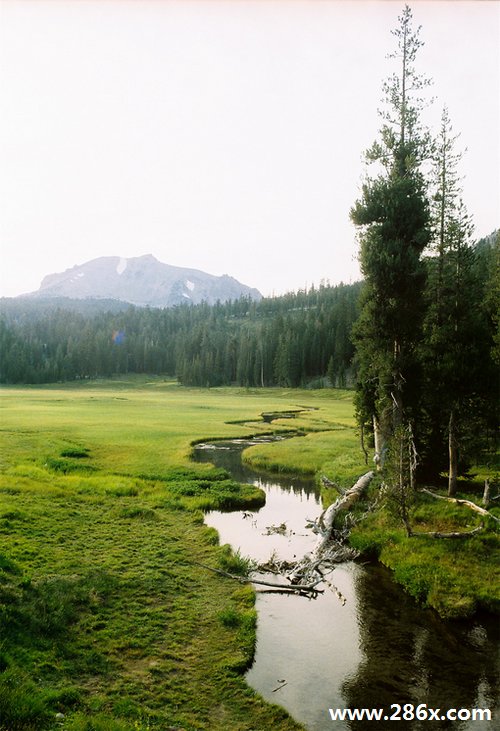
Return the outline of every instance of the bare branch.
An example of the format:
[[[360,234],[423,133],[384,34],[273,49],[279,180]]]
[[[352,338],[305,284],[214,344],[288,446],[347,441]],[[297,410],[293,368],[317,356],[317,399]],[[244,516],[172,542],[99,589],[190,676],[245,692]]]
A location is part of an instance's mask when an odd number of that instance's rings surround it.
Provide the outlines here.
[[[426,488],[421,488],[419,491],[430,495],[436,499],[439,499],[454,503],[458,505],[463,505],[480,514],[487,517],[492,519],[498,523],[500,523],[500,519],[495,516],[490,512],[484,508],[477,505],[471,501],[464,499],[459,499],[451,497],[439,495],[433,492]]]

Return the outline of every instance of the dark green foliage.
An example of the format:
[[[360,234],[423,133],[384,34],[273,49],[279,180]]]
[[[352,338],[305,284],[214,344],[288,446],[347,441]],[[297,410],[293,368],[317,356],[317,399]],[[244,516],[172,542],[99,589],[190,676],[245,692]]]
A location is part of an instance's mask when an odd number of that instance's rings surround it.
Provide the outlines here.
[[[43,383],[108,376],[112,374],[149,373],[175,375],[183,385],[207,387],[234,384],[247,387],[280,385],[297,386],[326,376],[329,362],[333,364],[332,385],[344,387],[352,377],[353,346],[350,340],[350,331],[358,313],[359,284],[328,286],[255,302],[245,299],[225,304],[174,307],[167,310],[129,307],[124,311],[88,312],[68,307],[66,302],[38,308],[37,303],[27,300],[3,300],[0,304],[0,383]],[[125,338],[119,343],[113,342],[113,332],[125,332]],[[67,450],[62,456],[82,458],[87,455],[70,454]]]
[[[48,726],[55,714],[49,710],[49,699],[50,695],[47,691],[41,692],[34,682],[27,678],[19,671],[5,671],[0,674],[0,731],[40,731]]]
[[[89,450],[86,448],[67,448],[62,451],[61,454],[62,457],[67,457],[72,458],[81,459],[89,457]]]
[[[434,143],[418,121],[424,105],[420,92],[429,82],[416,74],[414,63],[420,46],[419,29],[412,30],[412,11],[406,5],[396,30],[398,71],[383,86],[386,105],[379,139],[366,154],[369,165],[376,165],[376,175],[365,180],[361,198],[351,210],[351,218],[359,228],[360,260],[365,282],[361,298],[361,314],[353,329],[357,383],[355,406],[362,435],[375,450],[379,463],[398,446],[390,443],[401,426],[411,424],[419,457],[419,477],[436,478],[442,470],[450,471],[450,494],[456,489],[457,474],[463,474],[478,457],[487,462],[485,451],[495,453],[494,435],[498,424],[499,379],[495,359],[500,360],[498,346],[500,269],[494,234],[475,246],[472,241],[472,226],[462,201],[457,166],[461,156],[454,151],[455,140],[446,107],[443,112],[440,132]],[[424,257],[428,245],[433,256]]]

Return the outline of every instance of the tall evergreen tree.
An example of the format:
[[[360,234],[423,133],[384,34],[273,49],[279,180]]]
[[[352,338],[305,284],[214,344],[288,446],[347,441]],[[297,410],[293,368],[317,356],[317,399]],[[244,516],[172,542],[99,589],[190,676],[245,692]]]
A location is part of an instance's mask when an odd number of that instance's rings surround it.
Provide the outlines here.
[[[477,422],[473,415],[482,413],[480,405],[484,383],[481,373],[489,359],[489,342],[484,315],[481,306],[482,284],[478,279],[472,240],[473,226],[462,199],[458,165],[462,156],[454,150],[458,135],[454,135],[446,107],[443,111],[440,131],[435,147],[432,206],[434,256],[428,259],[428,308],[425,320],[425,342],[422,348],[426,377],[424,393],[428,432],[423,442],[423,461],[440,469],[439,459],[446,442],[448,457],[448,491],[451,496],[456,492],[460,450],[464,452],[471,433],[470,427],[477,428]]]
[[[362,187],[362,197],[351,210],[351,218],[359,228],[361,268],[366,281],[361,315],[355,333],[359,371],[357,394],[357,415],[362,428],[372,427],[374,432],[376,456],[382,462],[388,440],[405,420],[414,416],[418,408],[417,367],[416,349],[420,339],[423,314],[423,290],[425,282],[425,267],[420,257],[429,239],[429,214],[425,183],[420,167],[429,154],[429,139],[419,120],[423,102],[419,94],[430,83],[415,70],[415,60],[422,43],[419,39],[419,30],[412,29],[412,11],[407,5],[399,19],[399,26],[393,33],[396,39],[397,50],[391,57],[397,61],[399,69],[384,84],[385,109],[381,114],[383,121],[379,139],[366,154],[367,162],[376,166],[377,176],[367,178]]]

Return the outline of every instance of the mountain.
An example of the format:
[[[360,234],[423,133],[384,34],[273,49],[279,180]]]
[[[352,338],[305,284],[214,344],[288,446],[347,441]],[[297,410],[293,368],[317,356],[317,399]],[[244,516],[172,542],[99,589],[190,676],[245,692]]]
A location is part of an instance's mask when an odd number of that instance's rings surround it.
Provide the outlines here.
[[[261,295],[257,290],[242,284],[228,275],[218,276],[211,275],[198,270],[167,265],[159,261],[151,254],[138,257],[129,258],[113,257],[101,257],[73,267],[61,273],[50,274],[44,278],[38,291],[23,296],[42,298],[67,297],[74,299],[109,299],[118,300],[141,306],[166,307],[188,302],[194,304],[204,301],[210,304],[238,299],[243,296],[260,301]]]

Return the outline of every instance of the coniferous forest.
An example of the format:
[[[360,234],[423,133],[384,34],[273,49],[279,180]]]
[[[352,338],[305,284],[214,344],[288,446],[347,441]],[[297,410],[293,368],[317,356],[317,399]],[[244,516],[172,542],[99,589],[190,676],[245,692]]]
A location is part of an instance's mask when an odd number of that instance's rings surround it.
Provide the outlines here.
[[[459,169],[462,152],[447,107],[443,107],[438,133],[431,131],[424,122],[424,110],[433,101],[425,94],[433,81],[419,72],[417,61],[421,47],[420,27],[414,28],[411,8],[405,6],[394,34],[395,48],[389,57],[395,61],[396,70],[382,85],[381,127],[377,139],[365,154],[367,170],[360,197],[351,208],[351,219],[358,229],[361,269],[365,279],[360,316],[353,330],[358,364],[356,396],[357,417],[360,428],[373,436],[376,462],[393,473],[402,519],[410,535],[406,506],[412,495],[417,466],[425,476],[447,468],[449,476],[448,493],[451,497],[457,490],[457,475],[467,469],[467,460],[478,457],[498,421],[498,390],[499,244],[498,233],[488,242],[473,243],[473,224],[464,200]]]
[[[0,345],[3,353],[0,380],[4,383],[45,383],[132,373],[164,374],[177,377],[183,385],[209,387],[222,385],[269,386],[333,385],[343,388],[352,382],[354,348],[349,334],[357,317],[361,283],[350,285],[326,286],[257,302],[247,299],[216,305],[186,305],[165,309],[138,308],[114,302],[63,300],[3,300],[1,304]]]

